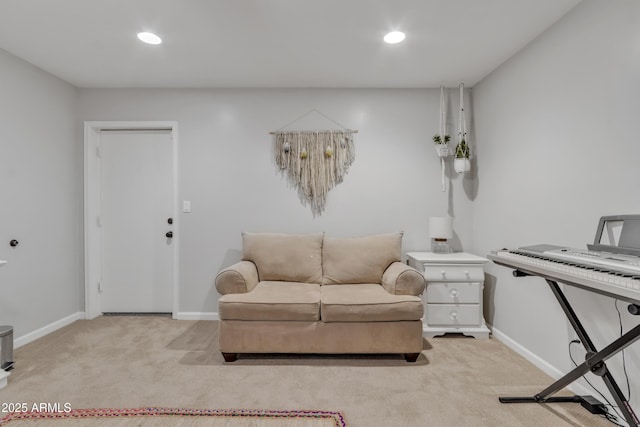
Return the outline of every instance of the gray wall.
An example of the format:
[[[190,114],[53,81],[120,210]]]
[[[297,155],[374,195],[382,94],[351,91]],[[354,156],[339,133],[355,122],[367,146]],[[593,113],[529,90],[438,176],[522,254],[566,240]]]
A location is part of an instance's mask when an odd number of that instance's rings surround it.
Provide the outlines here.
[[[211,313],[217,311],[217,293],[212,285],[216,272],[240,259],[241,231],[261,231],[303,233],[322,231],[335,236],[352,236],[404,230],[404,251],[429,249],[428,216],[451,214],[456,216],[457,248],[469,248],[471,236],[471,199],[465,188],[472,179],[452,174],[447,193],[441,191],[439,162],[430,137],[438,130],[439,90],[116,90],[80,89],[79,94],[80,120],[176,120],[178,124],[179,200],[191,200],[192,213],[180,215],[180,313]],[[273,159],[273,136],[269,134],[314,108],[344,126],[359,130],[355,136],[356,158],[343,182],[329,193],[326,210],[321,216],[314,218],[309,208],[302,206],[295,191],[280,174]],[[314,114],[286,128],[337,128],[333,124]],[[457,108],[457,92],[451,90],[451,109]]]
[[[14,325],[15,336],[19,337],[83,310],[82,269],[82,143],[76,115],[77,92],[74,87],[36,68],[0,49],[0,177],[1,195],[0,216],[0,259],[9,260],[8,264],[0,268],[0,324]],[[10,239],[17,239],[20,243],[15,249],[9,246]]]
[[[475,136],[477,141],[478,194],[473,206],[473,251],[480,254],[504,247],[512,248],[529,244],[546,243],[580,247],[592,242],[599,216],[640,212],[639,184],[640,128],[638,101],[640,94],[640,2],[635,0],[595,1],[585,0],[543,35],[474,87]],[[514,279],[507,269],[489,265],[490,282],[486,293],[488,321],[499,331],[555,368],[566,371],[571,366],[566,346],[574,335],[546,284],[538,278]],[[565,291],[599,348],[618,335],[618,316],[613,299],[568,287]],[[640,407],[640,347],[628,348],[626,358],[630,376],[634,408]],[[619,303],[625,331],[637,324],[639,318],[628,315],[625,303]],[[624,384],[620,355],[609,362],[616,377]],[[576,361],[584,361],[584,351],[574,345]]]

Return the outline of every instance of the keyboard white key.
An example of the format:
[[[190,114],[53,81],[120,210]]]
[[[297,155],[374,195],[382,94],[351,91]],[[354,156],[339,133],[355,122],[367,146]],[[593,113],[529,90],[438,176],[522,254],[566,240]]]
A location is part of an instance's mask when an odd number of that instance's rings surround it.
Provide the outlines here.
[[[603,253],[596,253],[589,251],[582,251],[561,249],[563,250],[557,250],[547,251],[543,253],[551,258],[557,258],[563,260],[572,261],[589,264],[596,266],[597,265],[605,267],[609,267],[615,270],[622,270],[640,274],[640,264],[635,257],[620,255],[611,255]]]

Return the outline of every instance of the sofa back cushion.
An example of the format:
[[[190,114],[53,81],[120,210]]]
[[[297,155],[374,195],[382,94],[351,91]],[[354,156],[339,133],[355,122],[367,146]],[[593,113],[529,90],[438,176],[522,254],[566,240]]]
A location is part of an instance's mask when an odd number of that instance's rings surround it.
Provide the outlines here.
[[[323,284],[347,284],[370,283],[381,283],[383,273],[390,264],[401,259],[402,232],[361,237],[345,238],[325,237],[322,252]]]
[[[257,266],[259,281],[278,281],[316,283],[321,283],[322,275],[322,267],[321,263],[323,234],[294,235],[273,233],[250,233],[244,232],[242,236],[243,242],[243,260],[251,261]]]

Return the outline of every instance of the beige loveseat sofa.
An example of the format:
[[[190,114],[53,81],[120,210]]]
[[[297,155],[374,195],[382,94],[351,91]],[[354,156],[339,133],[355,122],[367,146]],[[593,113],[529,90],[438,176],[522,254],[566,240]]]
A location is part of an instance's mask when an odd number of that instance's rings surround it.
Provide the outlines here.
[[[418,271],[400,262],[401,256],[402,233],[385,234],[355,238],[326,237],[322,234],[294,235],[263,233],[243,233],[243,260],[221,271],[215,279],[215,285],[220,295],[218,310],[220,319],[219,338],[220,349],[227,362],[235,361],[239,353],[330,353],[335,354],[402,353],[407,361],[414,362],[423,348],[422,329],[423,304],[420,296],[425,288],[425,280]]]

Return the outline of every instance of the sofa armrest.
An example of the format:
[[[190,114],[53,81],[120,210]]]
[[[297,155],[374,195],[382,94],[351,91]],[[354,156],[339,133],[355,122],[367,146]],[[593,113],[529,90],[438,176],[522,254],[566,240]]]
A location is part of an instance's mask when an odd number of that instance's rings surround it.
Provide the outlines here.
[[[426,282],[423,275],[416,269],[400,262],[393,262],[385,271],[382,278],[382,285],[387,292],[397,295],[409,295],[420,296],[424,291],[426,286]]]
[[[254,289],[258,282],[258,273],[256,265],[250,261],[241,261],[228,267],[219,272],[215,279],[215,285],[218,292],[223,295],[233,293],[247,293]]]

